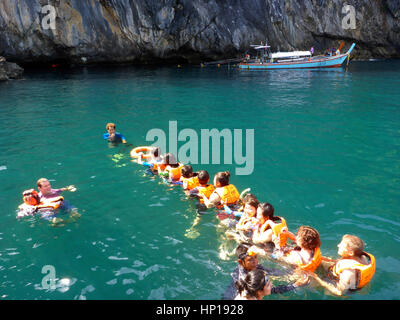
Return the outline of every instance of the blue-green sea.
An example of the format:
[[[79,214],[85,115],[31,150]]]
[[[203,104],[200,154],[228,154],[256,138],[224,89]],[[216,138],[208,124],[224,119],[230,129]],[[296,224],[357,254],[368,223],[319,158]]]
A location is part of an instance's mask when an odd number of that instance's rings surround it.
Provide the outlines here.
[[[219,299],[231,280],[230,274],[238,264],[232,253],[236,242],[227,238],[213,209],[196,221],[195,201],[186,197],[180,186],[170,186],[147,174],[144,167],[132,162],[129,153],[134,146],[150,145],[145,136],[152,129],[162,129],[169,139],[169,121],[176,121],[178,134],[185,128],[195,130],[200,140],[201,129],[235,130],[243,129],[243,156],[246,148],[245,129],[254,129],[254,171],[249,175],[235,175],[235,169],[244,165],[224,163],[222,155],[220,164],[200,163],[192,164],[195,170],[207,169],[212,177],[219,171],[230,170],[232,183],[241,191],[249,187],[259,200],[273,204],[276,215],[284,216],[293,234],[301,224],[313,226],[320,232],[322,255],[337,258],[337,245],[344,234],[355,234],[365,241],[365,250],[376,257],[376,274],[367,287],[345,297],[335,297],[314,284],[280,295],[265,296],[264,300],[325,300],[400,299],[400,61],[387,60],[370,62],[352,61],[347,69],[314,70],[241,71],[233,66],[217,68],[189,66],[175,67],[95,67],[64,69],[27,70],[23,80],[0,83],[0,294],[1,300],[38,299],[159,299],[176,300]],[[47,177],[55,189],[75,184],[77,192],[64,192],[64,197],[82,214],[79,219],[55,227],[39,216],[16,220],[16,209],[22,201],[21,191],[36,187],[36,180]],[[106,122],[113,122],[131,145],[111,146],[103,138]],[[47,273],[45,266],[54,268],[56,280],[50,288],[42,286]],[[259,262],[270,268],[289,270],[287,266],[266,257]],[[271,278],[275,285],[292,282],[291,276]],[[178,141],[179,149],[186,141]]]

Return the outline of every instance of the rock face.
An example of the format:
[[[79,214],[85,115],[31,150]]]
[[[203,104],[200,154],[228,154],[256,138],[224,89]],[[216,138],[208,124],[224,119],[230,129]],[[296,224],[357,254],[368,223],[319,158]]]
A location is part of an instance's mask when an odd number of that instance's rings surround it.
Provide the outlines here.
[[[5,58],[0,56],[0,81],[2,81],[12,79],[18,79],[22,78],[24,70],[19,66],[15,63],[9,62],[6,61]]]
[[[399,0],[252,0],[47,0],[0,0],[0,54],[13,61],[24,63],[59,61],[75,63],[109,62],[113,63],[126,62],[151,63],[158,61],[194,62],[240,56],[253,44],[267,41],[273,50],[307,50],[313,45],[318,53],[331,46],[337,46],[341,40],[345,40],[348,47],[352,41],[357,43],[353,57],[359,58],[400,57],[400,4]],[[49,3],[54,9],[47,9]]]

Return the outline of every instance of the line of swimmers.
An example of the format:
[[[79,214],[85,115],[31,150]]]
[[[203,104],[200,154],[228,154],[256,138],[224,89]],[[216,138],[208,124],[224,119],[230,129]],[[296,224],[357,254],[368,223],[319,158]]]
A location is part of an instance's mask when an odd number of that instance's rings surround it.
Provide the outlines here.
[[[340,295],[363,288],[370,282],[375,272],[375,259],[373,255],[364,251],[364,243],[358,236],[345,234],[338,246],[339,259],[332,259],[322,256],[320,249],[321,241],[317,230],[309,226],[300,226],[296,234],[289,232],[286,220],[282,217],[274,216],[274,208],[269,202],[260,203],[255,195],[248,193],[243,196],[229,180],[231,174],[227,171],[219,172],[215,175],[213,184],[209,184],[209,173],[205,170],[194,172],[192,166],[177,162],[175,156],[170,153],[161,155],[159,147],[136,147],[131,152],[131,156],[137,159],[138,163],[148,167],[153,173],[161,176],[166,182],[174,184],[181,184],[187,195],[197,197],[204,208],[216,207],[219,212],[220,219],[229,219],[234,222],[234,232],[229,233],[239,242],[247,243],[247,245],[239,244],[236,252],[240,269],[235,274],[241,276],[232,276],[235,284],[236,299],[258,299],[267,294],[285,292],[306,284],[312,279],[335,295]],[[259,255],[268,256],[294,266],[296,272],[300,272],[302,276],[295,284],[274,289],[268,280],[268,271],[253,263],[247,264],[246,259],[253,259]],[[315,272],[320,266],[328,271],[330,281],[322,280]],[[289,241],[294,242],[294,247],[288,245]],[[260,269],[264,273],[263,277],[260,273]]]

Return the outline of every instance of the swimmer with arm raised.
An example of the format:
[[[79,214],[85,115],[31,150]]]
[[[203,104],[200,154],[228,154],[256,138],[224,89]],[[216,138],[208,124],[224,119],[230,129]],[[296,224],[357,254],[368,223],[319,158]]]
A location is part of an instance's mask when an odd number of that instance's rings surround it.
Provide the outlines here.
[[[74,192],[76,191],[76,187],[74,185],[70,185],[66,187],[58,189],[52,189],[50,182],[45,178],[41,178],[37,181],[37,185],[39,192],[39,197],[42,198],[50,198],[58,196],[63,192],[66,191]]]

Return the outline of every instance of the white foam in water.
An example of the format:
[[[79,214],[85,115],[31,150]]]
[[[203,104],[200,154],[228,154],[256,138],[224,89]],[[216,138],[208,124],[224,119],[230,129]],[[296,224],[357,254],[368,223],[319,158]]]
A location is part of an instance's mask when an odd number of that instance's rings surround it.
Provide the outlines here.
[[[7,170],[7,167],[5,166],[0,166],[0,171],[5,170]]]

